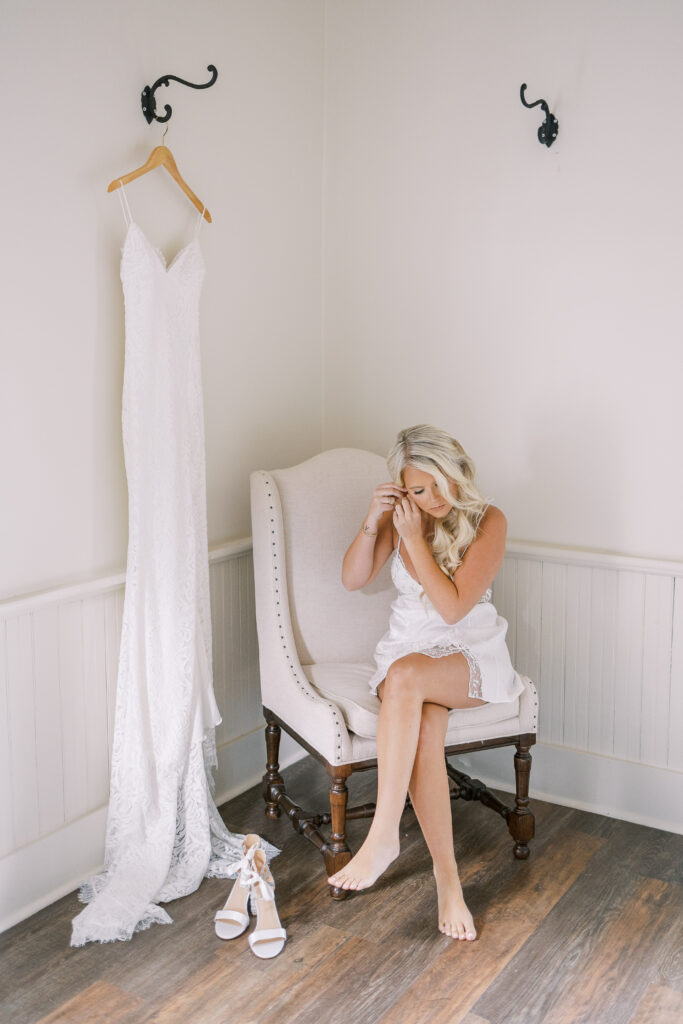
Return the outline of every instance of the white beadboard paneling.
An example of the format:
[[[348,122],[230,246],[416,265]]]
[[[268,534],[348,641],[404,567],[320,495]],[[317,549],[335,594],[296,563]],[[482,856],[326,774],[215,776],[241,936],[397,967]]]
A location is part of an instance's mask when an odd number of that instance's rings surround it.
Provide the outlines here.
[[[670,702],[668,714],[669,733],[668,742],[668,764],[670,768],[683,772],[683,576],[676,576],[674,590],[672,641]]]
[[[82,601],[73,601],[59,606],[59,659],[60,685],[63,701],[61,719],[63,746],[65,816],[67,821],[73,821],[88,811],[87,748],[87,731],[88,727],[84,694]]]
[[[11,756],[7,666],[6,621],[0,621],[0,810],[0,858],[4,857],[16,846],[13,817],[13,805],[14,801]]]
[[[256,631],[252,556],[250,550],[211,564],[211,591],[213,632],[214,688],[223,720],[215,732],[220,763],[228,757],[228,748],[263,727],[258,668],[258,651]],[[219,766],[219,777],[226,772]],[[259,755],[263,761],[266,747]],[[259,740],[259,749],[264,741]]]
[[[0,931],[8,928],[79,887],[83,880],[100,871],[103,865],[106,807],[90,813],[0,859]],[[64,1024],[94,1019],[79,1014],[76,1018],[69,1012],[60,1016]],[[11,1021],[26,1020],[26,1017],[9,1017]],[[63,938],[65,953],[68,940],[67,933]]]
[[[617,637],[617,598],[618,572],[610,569],[596,568],[591,571],[591,620],[589,666],[590,680],[590,713],[588,725],[588,749],[608,756],[613,753],[614,735],[615,682]]]
[[[645,594],[643,636],[643,676],[641,692],[641,736],[640,759],[643,763],[665,767],[668,763],[669,717],[673,607],[673,579],[662,576],[646,575],[645,580]]]
[[[82,615],[84,692],[84,701],[86,752],[86,811],[93,810],[107,802],[109,790],[109,769],[106,670],[105,603],[105,598],[101,595],[81,603]]]
[[[44,835],[63,825],[65,820],[63,780],[63,747],[61,721],[62,703],[59,674],[59,616],[57,607],[39,607],[33,616],[34,673],[36,702],[35,716],[39,797],[40,834]]]
[[[263,724],[260,683],[258,644],[253,566],[253,558],[250,552],[245,561],[245,571],[246,585],[244,591],[244,604],[246,620],[247,649],[246,658],[246,668],[248,675],[248,692],[251,696],[254,712],[258,717],[261,724]]]
[[[116,590],[109,591],[104,595],[105,665],[106,707],[107,715],[107,765],[111,763],[114,728],[116,695],[121,631],[124,597],[123,587]]]
[[[632,761],[640,761],[641,733],[640,717],[642,693],[643,635],[645,589],[645,575],[631,571],[619,572],[617,603],[617,627],[618,643],[616,655],[616,673],[614,735],[614,753],[617,757]]]
[[[539,743],[531,748],[532,760],[530,791],[532,811],[536,798],[673,832],[683,834],[683,773],[553,745]],[[498,748],[472,753],[453,760],[491,787],[507,792],[514,792],[514,775],[511,748]],[[602,1020],[591,1018],[589,1024],[602,1024]],[[531,845],[533,861],[536,839]]]
[[[506,558],[540,560],[545,564],[552,563],[564,565],[576,565],[591,568],[605,568],[617,571],[630,571],[643,574],[673,576],[681,574],[682,562],[649,559],[638,556],[626,555],[590,550],[581,550],[574,548],[553,547],[529,542],[511,540],[506,543]]]
[[[222,621],[216,621],[216,628],[224,632],[223,644],[226,654],[224,691],[226,695],[224,728],[221,733],[221,742],[226,743],[252,731],[263,722],[258,681],[254,679],[252,668],[257,652],[253,621],[255,614],[253,603],[253,572],[251,555],[247,554],[215,566],[214,570],[218,578],[222,595],[223,612]]]
[[[226,674],[225,629],[220,626],[225,617],[222,581],[222,565],[220,564],[211,568],[209,580],[212,620],[212,654],[214,693],[222,718],[221,722],[216,729],[216,743],[219,747],[224,741],[227,726],[225,713],[226,701]]]
[[[526,560],[517,560],[516,596],[515,666],[518,671],[534,680],[539,679],[540,665],[542,606],[542,580],[543,566],[541,562]]]
[[[493,601],[497,610],[509,623],[507,638],[508,647],[512,661],[516,666],[516,631],[517,609],[517,559],[505,559],[495,579],[493,589]]]
[[[591,628],[591,570],[576,566],[568,566],[566,578],[565,659],[564,712],[563,744],[576,749],[588,749],[589,690],[589,659]]]
[[[222,562],[221,570],[224,598],[224,607],[228,612],[224,620],[226,631],[226,647],[229,655],[227,666],[228,690],[231,701],[231,711],[226,730],[226,740],[233,740],[250,730],[249,702],[245,690],[245,678],[243,668],[244,628],[244,613],[240,599],[243,582],[242,559],[235,559],[230,564]]]
[[[647,572],[636,571],[637,559],[597,555],[593,567],[586,553],[566,552],[566,564],[561,564],[559,551],[541,557],[534,550],[527,560],[521,550],[506,558],[517,563],[514,588],[507,572],[499,592],[516,641],[516,666],[534,678],[534,670],[528,666],[533,640],[527,623],[533,620],[538,576],[530,572],[531,565],[542,565],[540,611],[540,664],[535,678],[540,692],[539,739],[573,749],[614,756],[654,766],[668,767],[681,762],[675,731],[670,725],[670,708],[682,713],[675,680],[680,669],[683,622],[674,608],[674,585],[673,564],[644,562]]]
[[[538,680],[534,680],[539,691],[539,736],[547,742],[561,744],[563,740],[564,691],[565,683],[565,636],[566,566],[551,563],[543,564],[542,589],[542,610],[540,666]]]
[[[8,714],[10,733],[10,768],[13,792],[13,819],[16,844],[21,846],[38,838],[40,831],[35,721],[36,717],[33,669],[32,629],[30,613],[10,618],[6,624],[8,698]]]

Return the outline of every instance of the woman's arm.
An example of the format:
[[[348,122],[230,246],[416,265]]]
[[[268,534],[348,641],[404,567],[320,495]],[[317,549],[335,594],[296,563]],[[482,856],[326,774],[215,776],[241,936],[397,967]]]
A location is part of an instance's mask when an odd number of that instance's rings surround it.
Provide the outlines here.
[[[367,516],[357,535],[345,554],[342,566],[342,583],[347,590],[361,589],[375,578],[391,553],[393,546],[391,516],[386,514],[392,510],[396,501],[403,497],[406,491],[391,483],[379,485],[375,490]]]
[[[464,617],[477,603],[491,584],[504,559],[507,522],[503,513],[494,506],[489,506],[482,519],[476,536],[468,548],[451,581],[439,568],[423,535],[420,518],[420,510],[411,502],[414,512],[404,510],[408,499],[404,499],[402,510],[395,516],[397,529],[403,538],[418,579],[428,597],[445,622],[454,624]],[[416,530],[416,518],[419,524]]]

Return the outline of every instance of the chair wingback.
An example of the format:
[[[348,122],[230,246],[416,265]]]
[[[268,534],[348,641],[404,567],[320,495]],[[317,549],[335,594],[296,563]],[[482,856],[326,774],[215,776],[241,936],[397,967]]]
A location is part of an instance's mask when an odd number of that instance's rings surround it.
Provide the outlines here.
[[[341,582],[341,566],[344,553],[360,527],[375,486],[389,477],[385,460],[376,454],[356,449],[334,449],[316,456],[299,465],[286,469],[252,474],[252,515],[255,564],[266,565],[258,553],[268,550],[285,578],[288,607],[279,612],[289,616],[292,634],[300,664],[371,661],[376,643],[386,629],[393,590],[387,566],[370,586],[361,591],[347,592]],[[275,499],[266,503],[257,493],[264,487],[266,478]]]

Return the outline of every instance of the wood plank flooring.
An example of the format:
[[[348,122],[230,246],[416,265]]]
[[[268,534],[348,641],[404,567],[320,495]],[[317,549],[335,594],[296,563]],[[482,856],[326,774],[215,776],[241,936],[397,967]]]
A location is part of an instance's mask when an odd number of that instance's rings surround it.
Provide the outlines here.
[[[413,813],[407,811],[402,822],[401,856],[371,890],[338,903],[329,898],[320,854],[284,820],[266,820],[258,786],[225,805],[221,811],[233,832],[257,831],[283,850],[273,864],[279,913],[289,937],[284,952],[271,962],[252,956],[246,935],[224,943],[213,934],[213,913],[224,902],[231,882],[207,879],[196,893],[166,906],[175,922],[137,934],[130,943],[69,947],[71,919],[81,909],[75,893],[66,897],[0,936],[0,1021],[15,1024],[311,1024],[623,1024],[680,1024],[683,1019],[683,837],[535,800],[537,835],[526,863],[513,859],[511,840],[500,817],[477,804],[454,803],[454,838],[463,886],[480,933],[476,943],[451,941],[436,930],[436,897],[429,857]],[[284,772],[289,793],[307,806],[323,809],[327,794],[327,776],[308,758]],[[351,778],[351,804],[374,799],[375,774],[363,773]],[[370,822],[358,820],[348,826],[351,846],[357,850]]]

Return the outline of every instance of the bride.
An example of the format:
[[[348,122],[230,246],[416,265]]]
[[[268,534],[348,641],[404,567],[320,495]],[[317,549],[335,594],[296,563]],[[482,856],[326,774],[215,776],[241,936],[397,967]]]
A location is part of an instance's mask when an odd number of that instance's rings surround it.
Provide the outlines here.
[[[513,669],[505,642],[507,623],[492,606],[490,587],[503,561],[507,521],[501,510],[485,502],[476,485],[474,464],[457,440],[436,427],[421,425],[401,431],[387,459],[392,482],[379,485],[374,491],[367,516],[343,559],[342,582],[347,590],[361,589],[372,581],[390,556],[392,577],[398,593],[392,607],[388,630],[374,651],[377,669],[369,684],[381,701],[377,732],[378,791],[376,811],[367,838],[352,860],[327,880],[336,887],[358,891],[372,885],[399,853],[399,825],[408,792],[432,858],[438,898],[438,929],[446,935],[468,941],[477,938],[473,918],[465,904],[454,854],[449,786],[444,755],[449,709],[464,709],[513,699],[524,689]]]

